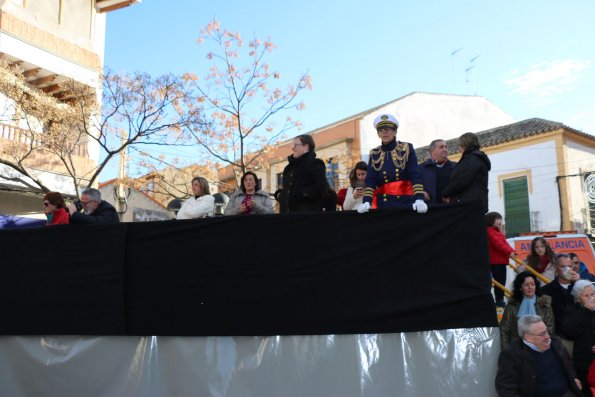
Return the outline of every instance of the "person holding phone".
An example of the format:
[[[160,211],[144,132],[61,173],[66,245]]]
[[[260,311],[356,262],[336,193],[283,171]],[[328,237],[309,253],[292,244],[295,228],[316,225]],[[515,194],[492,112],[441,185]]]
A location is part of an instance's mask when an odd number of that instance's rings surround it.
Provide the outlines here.
[[[344,203],[343,204],[343,210],[355,210],[358,205],[362,203],[364,193],[366,173],[367,171],[367,163],[363,161],[359,161],[351,171],[349,177],[350,185],[347,190]]]

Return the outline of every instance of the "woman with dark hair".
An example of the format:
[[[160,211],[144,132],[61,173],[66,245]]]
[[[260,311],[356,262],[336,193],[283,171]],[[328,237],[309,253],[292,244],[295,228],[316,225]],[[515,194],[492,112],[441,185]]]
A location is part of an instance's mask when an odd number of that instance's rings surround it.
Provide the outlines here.
[[[484,208],[484,213],[488,211],[488,173],[491,168],[491,162],[485,153],[480,150],[480,144],[476,134],[469,132],[462,135],[459,139],[459,143],[461,154],[461,158],[457,164],[453,169],[451,175],[450,184],[443,189],[442,194],[444,196],[443,201],[452,203],[473,200],[481,200]]]
[[[225,209],[225,215],[235,215],[240,214],[244,215],[259,214],[269,214],[273,213],[272,200],[268,193],[260,189],[258,178],[256,174],[252,172],[247,172],[241,177],[240,189],[239,189],[231,195],[228,203]]]
[[[44,208],[44,212],[47,218],[47,222],[46,225],[69,224],[69,214],[65,208],[66,205],[63,196],[58,192],[48,192],[44,197],[43,201]]]
[[[516,256],[516,251],[507,243],[505,235],[501,232],[502,219],[502,215],[497,212],[490,212],[485,215],[486,220],[489,252],[490,267],[493,278],[502,285],[506,285],[506,274],[509,258]],[[494,293],[496,300],[496,305],[500,307],[504,307],[504,293],[500,288],[494,287]]]
[[[555,265],[556,261],[555,254],[547,241],[543,237],[539,236],[532,240],[531,245],[530,253],[524,262],[538,272],[550,280],[552,280],[556,277],[555,271],[556,267]],[[519,270],[523,270],[525,268],[522,264]]]
[[[347,190],[343,207],[344,210],[355,210],[357,205],[361,204],[363,200],[364,191],[365,187],[365,181],[367,170],[367,163],[363,161],[359,161],[351,171],[349,177],[350,185]]]
[[[196,177],[192,179],[191,185],[193,196],[189,197],[182,205],[177,214],[177,219],[179,220],[201,218],[210,216],[213,214],[214,206],[214,198],[210,193],[209,183],[204,177]]]
[[[281,212],[324,211],[329,187],[326,178],[326,167],[324,162],[316,157],[314,139],[309,135],[305,134],[294,137],[292,148],[292,155],[288,157],[288,163],[283,172],[283,188],[276,195],[280,203]]]
[[[517,323],[519,318],[526,315],[539,315],[547,327],[549,334],[554,333],[554,316],[551,304],[551,297],[547,295],[542,294],[537,278],[531,272],[525,271],[518,274],[513,283],[513,297],[509,301],[504,311],[500,326],[501,349],[505,350],[518,335]]]

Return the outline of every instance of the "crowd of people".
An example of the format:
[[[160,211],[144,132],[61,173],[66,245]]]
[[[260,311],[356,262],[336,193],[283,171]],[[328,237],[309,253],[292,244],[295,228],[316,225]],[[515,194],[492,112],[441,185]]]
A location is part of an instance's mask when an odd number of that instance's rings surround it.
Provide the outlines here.
[[[531,250],[513,281],[512,295],[506,304],[502,302],[497,304],[505,306],[500,325],[501,354],[499,359],[496,386],[499,396],[592,396],[595,385],[595,289],[591,281],[593,277],[575,253],[556,255],[544,237],[537,237],[532,240]],[[512,248],[499,251],[492,247],[493,242],[500,241],[500,237],[489,239],[491,253],[514,256]],[[536,275],[552,274],[551,282],[545,283]],[[488,228],[493,227],[493,216],[486,214]],[[501,260],[490,260],[497,263]]]
[[[397,133],[399,124],[395,117],[389,114],[380,114],[373,122],[381,145],[371,150],[368,162],[359,161],[349,174],[349,186],[337,194],[326,179],[326,164],[316,156],[316,145],[312,136],[306,134],[295,137],[291,146],[292,154],[287,158],[288,162],[282,173],[282,184],[274,195],[280,213],[335,211],[338,205],[344,210],[356,210],[361,213],[374,209],[409,207],[421,214],[428,211],[428,203],[432,205],[479,200],[487,210],[489,159],[481,150],[477,136],[472,133],[464,133],[459,140],[462,158],[459,164],[448,160],[448,147],[443,139],[434,140],[430,146],[430,158],[420,165],[412,144],[397,140]],[[273,201],[260,187],[256,174],[248,171],[241,179],[240,187],[232,194],[224,211],[225,215],[249,215],[273,213]],[[206,188],[196,193],[193,180],[194,197],[188,199],[177,215],[177,219],[199,218],[211,215],[214,208],[204,199]],[[206,210],[194,212],[190,217],[186,207],[202,207]]]
[[[389,114],[379,114],[373,122],[381,144],[370,151],[368,163],[360,160],[351,171],[349,178],[350,185],[339,197],[326,179],[326,164],[316,155],[314,138],[306,133],[293,138],[292,152],[283,171],[283,184],[274,194],[280,213],[335,211],[340,204],[343,210],[357,210],[360,214],[373,209],[408,207],[419,213],[428,212],[428,204],[434,205],[464,201],[479,200],[487,211],[489,159],[480,149],[479,140],[474,133],[465,133],[460,137],[459,142],[462,157],[458,164],[448,160],[448,149],[445,141],[441,139],[433,140],[430,146],[430,158],[419,165],[413,144],[397,140],[399,123],[395,117]],[[102,199],[99,190],[90,188],[83,191],[79,200],[67,205],[60,193],[52,192],[43,198],[49,225],[69,223],[118,223],[119,219],[115,208]],[[269,194],[260,188],[257,174],[247,171],[241,178],[240,187],[230,196],[223,215],[253,215],[274,213],[273,201]],[[191,180],[192,195],[184,201],[176,216],[178,220],[202,218],[214,215],[215,201],[210,193],[209,184],[205,178],[198,176]]]
[[[516,272],[511,296],[505,304],[503,289],[494,288],[496,305],[504,308],[500,326],[501,350],[495,387],[500,396],[592,396],[591,385],[595,386],[595,289],[592,283],[595,279],[575,253],[556,255],[544,237],[536,237],[531,243],[530,253]],[[440,138],[431,142],[429,159],[419,164],[412,144],[397,140],[398,122],[391,114],[381,114],[373,121],[381,145],[371,150],[368,162],[359,161],[349,174],[349,187],[340,194],[342,209],[364,213],[372,209],[395,208],[410,208],[419,213],[428,212],[428,206],[475,200],[481,201],[484,211],[488,212],[488,174],[491,168],[490,160],[481,149],[477,135],[465,132],[459,139],[461,157],[458,164],[449,160],[447,143]],[[325,163],[316,156],[314,139],[309,135],[300,135],[293,139],[292,152],[283,173],[283,186],[273,195],[279,206],[279,212],[334,211],[337,205],[337,195],[327,181]],[[90,188],[82,191],[80,199],[68,204],[58,192],[46,193],[43,203],[48,225],[119,223],[118,213],[112,205],[103,200],[98,190]],[[247,171],[241,178],[239,187],[230,197],[223,215],[257,215],[274,213],[273,200],[269,194],[261,189],[257,175]],[[492,276],[496,285],[505,286],[508,261],[519,256],[508,243],[502,230],[502,214],[489,212],[485,214]],[[179,220],[201,218],[213,215],[215,202],[205,178],[196,176],[191,182],[192,194],[183,204],[177,214]]]

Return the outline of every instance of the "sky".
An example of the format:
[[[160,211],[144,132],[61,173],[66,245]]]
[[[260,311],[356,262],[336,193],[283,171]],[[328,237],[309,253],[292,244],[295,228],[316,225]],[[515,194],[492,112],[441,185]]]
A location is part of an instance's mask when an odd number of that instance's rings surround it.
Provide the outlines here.
[[[483,96],[517,120],[538,117],[563,123],[573,128],[595,135],[595,23],[591,20],[595,12],[595,0],[519,0],[479,1],[451,0],[333,1],[321,0],[296,2],[264,1],[143,0],[142,3],[112,12],[107,15],[105,66],[117,72],[147,72],[154,75],[191,72],[204,77],[209,66],[206,49],[197,43],[200,30],[215,17],[225,29],[240,33],[243,38],[271,39],[277,48],[267,57],[268,64],[290,83],[307,71],[312,79],[313,89],[302,93],[301,98],[307,107],[296,115],[303,125],[302,134],[413,92],[424,92]]]

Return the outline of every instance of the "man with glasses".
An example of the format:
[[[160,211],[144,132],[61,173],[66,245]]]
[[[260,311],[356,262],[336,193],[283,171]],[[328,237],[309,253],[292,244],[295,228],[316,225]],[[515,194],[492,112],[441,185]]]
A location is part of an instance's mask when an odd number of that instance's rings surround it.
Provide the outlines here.
[[[540,316],[526,315],[518,319],[518,329],[519,337],[505,350],[500,353],[495,384],[499,397],[518,396],[557,396],[561,397],[574,396],[582,396],[581,390],[582,386],[573,368],[571,357],[559,339],[554,336],[550,336],[545,325]]]
[[[68,208],[71,215],[70,222],[72,224],[106,224],[119,223],[119,217],[117,212],[113,206],[107,202],[102,200],[101,194],[98,189],[88,188],[81,192],[80,200],[74,203],[68,204]]]

